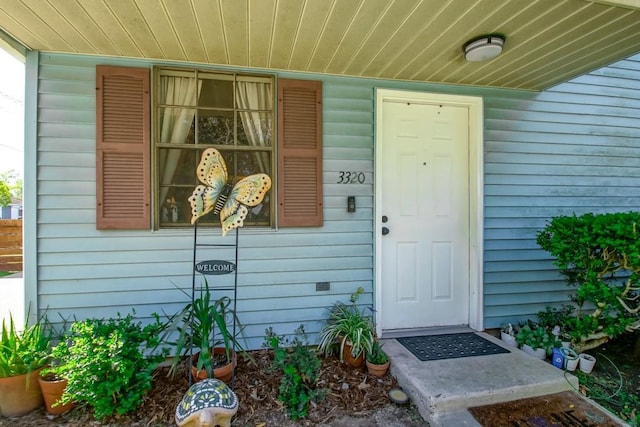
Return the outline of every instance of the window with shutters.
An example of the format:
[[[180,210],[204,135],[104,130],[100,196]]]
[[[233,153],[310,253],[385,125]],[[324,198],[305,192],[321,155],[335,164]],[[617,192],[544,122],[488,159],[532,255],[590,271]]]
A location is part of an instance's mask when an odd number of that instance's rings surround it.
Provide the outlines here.
[[[196,168],[200,161],[202,152],[208,148],[215,148],[221,153],[227,168],[227,183],[233,185],[243,178],[256,173],[265,173],[274,180],[274,157],[273,124],[274,112],[273,81],[272,77],[217,73],[208,71],[175,69],[157,69],[155,75],[155,158],[157,190],[157,222],[162,228],[191,226],[191,209],[188,199],[197,185],[209,185],[196,177]],[[273,189],[265,197],[259,205],[251,207],[244,222],[244,226],[274,226]],[[219,217],[212,212],[199,219],[200,223],[219,225]]]
[[[277,104],[278,125],[275,139],[274,79],[269,77],[196,70],[157,68],[154,73],[154,84],[150,90],[149,69],[103,66],[96,67],[96,105],[97,117],[96,140],[97,229],[150,229],[153,214],[155,228],[191,227],[191,208],[188,200],[197,185],[207,185],[196,178],[196,168],[205,149],[213,147],[221,153],[227,168],[227,182],[233,184],[244,177],[257,173],[267,173],[272,179],[272,189],[258,206],[250,207],[244,226],[274,226],[276,208],[278,227],[323,226],[322,185],[322,85],[319,81],[278,79]],[[199,220],[219,226],[219,218],[212,212]],[[151,199],[151,169],[155,175],[154,206],[150,204]],[[153,142],[150,136],[150,123],[154,125]],[[155,105],[151,108],[151,89]]]

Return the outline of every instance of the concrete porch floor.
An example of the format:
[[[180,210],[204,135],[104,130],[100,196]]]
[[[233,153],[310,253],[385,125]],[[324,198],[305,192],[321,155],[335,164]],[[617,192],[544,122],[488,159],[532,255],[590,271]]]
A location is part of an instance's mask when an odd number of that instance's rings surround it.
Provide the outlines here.
[[[443,426],[480,426],[466,409],[472,406],[477,406],[578,389],[578,379],[544,361],[538,360],[517,349],[509,348],[512,352],[503,354],[431,361],[420,361],[394,338],[384,337],[384,348],[391,360],[391,374],[397,378],[399,384],[419,409],[420,414],[434,427]],[[500,340],[484,332],[476,332],[481,336],[506,348]],[[464,331],[440,331],[437,333],[472,332],[468,329]]]

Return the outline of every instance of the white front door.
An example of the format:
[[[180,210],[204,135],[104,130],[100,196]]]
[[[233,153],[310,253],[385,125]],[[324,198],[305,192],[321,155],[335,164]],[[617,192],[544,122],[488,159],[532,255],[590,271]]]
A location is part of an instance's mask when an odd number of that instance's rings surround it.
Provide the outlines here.
[[[380,243],[379,307],[382,330],[389,330],[470,324],[470,232],[472,221],[470,214],[470,115],[468,105],[411,99],[384,99],[379,104],[377,149],[381,151],[377,163],[378,183],[381,188],[378,203]]]

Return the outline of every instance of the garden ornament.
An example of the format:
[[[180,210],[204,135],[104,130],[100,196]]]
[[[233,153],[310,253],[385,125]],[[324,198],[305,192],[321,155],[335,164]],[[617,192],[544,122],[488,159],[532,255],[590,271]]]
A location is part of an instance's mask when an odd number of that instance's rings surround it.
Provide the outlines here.
[[[231,419],[237,411],[239,402],[235,393],[223,382],[217,379],[205,379],[194,384],[189,388],[176,408],[175,419],[177,425],[181,427],[212,427],[217,426],[226,427],[230,427],[231,423]]]
[[[248,207],[255,207],[260,204],[271,187],[271,180],[269,176],[263,173],[253,174],[242,179],[233,186],[229,183],[225,161],[219,151],[213,148],[209,148],[202,153],[201,160],[195,172],[202,185],[197,185],[189,199],[192,212],[191,224],[195,223],[198,219],[212,211],[215,214],[219,214],[222,227],[222,235],[235,228],[243,226],[243,222],[248,213]]]

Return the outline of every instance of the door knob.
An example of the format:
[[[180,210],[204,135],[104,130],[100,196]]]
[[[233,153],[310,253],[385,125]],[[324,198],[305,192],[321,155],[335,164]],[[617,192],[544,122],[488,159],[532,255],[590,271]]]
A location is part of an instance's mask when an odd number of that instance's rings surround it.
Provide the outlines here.
[[[389,228],[385,227],[382,227],[382,235],[386,235],[389,234],[389,230],[390,232]]]

